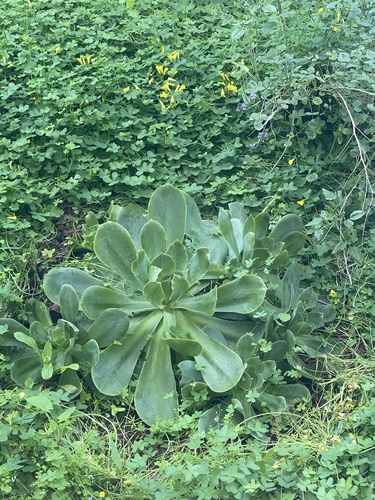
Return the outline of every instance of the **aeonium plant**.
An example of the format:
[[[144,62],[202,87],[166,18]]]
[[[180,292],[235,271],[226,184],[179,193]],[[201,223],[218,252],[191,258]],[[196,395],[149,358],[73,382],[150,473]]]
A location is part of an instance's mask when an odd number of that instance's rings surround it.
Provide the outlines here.
[[[238,277],[226,278],[227,260],[229,249],[224,240],[215,238],[216,227],[203,221],[193,200],[175,187],[167,185],[159,188],[151,196],[147,211],[133,205],[114,211],[113,220],[98,226],[93,239],[93,251],[104,267],[106,277],[93,283],[94,278],[83,271],[67,268],[52,269],[45,277],[44,288],[48,298],[59,305],[61,288],[68,285],[76,291],[82,312],[93,322],[108,309],[120,309],[130,316],[130,326],[124,336],[100,351],[98,360],[91,370],[92,381],[102,394],[113,396],[127,388],[132,378],[138,377],[134,398],[137,412],[146,423],[153,423],[158,418],[174,418],[178,405],[175,368],[182,359],[192,360],[207,386],[216,393],[224,393],[237,385],[246,369],[243,361],[233,348],[250,327],[246,316],[261,306],[266,294],[266,287],[261,277],[248,273]],[[218,241],[217,248],[213,244],[213,238]]]
[[[74,396],[78,395],[82,387],[81,378],[89,374],[91,369],[98,361],[100,349],[105,347],[122,337],[129,327],[129,320],[127,314],[119,309],[108,309],[101,314],[94,321],[86,319],[79,310],[79,301],[75,291],[70,285],[66,284],[61,287],[58,300],[61,311],[61,318],[54,324],[49,309],[45,304],[38,300],[30,299],[25,303],[24,314],[27,319],[28,327],[11,318],[0,318],[0,346],[8,351],[11,363],[11,377],[17,384],[22,386],[43,383],[53,383]]]

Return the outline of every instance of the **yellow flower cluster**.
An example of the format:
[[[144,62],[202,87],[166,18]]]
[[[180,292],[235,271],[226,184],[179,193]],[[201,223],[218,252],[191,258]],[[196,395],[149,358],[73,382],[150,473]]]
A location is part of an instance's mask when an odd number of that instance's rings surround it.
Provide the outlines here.
[[[222,97],[226,97],[226,93],[227,91],[231,93],[235,94],[239,91],[237,87],[231,79],[230,77],[233,77],[235,73],[235,70],[232,70],[229,74],[229,75],[223,72],[219,73],[222,79],[221,84],[223,87],[221,90],[221,95]]]
[[[77,61],[82,65],[86,65],[93,63],[96,59],[97,58],[93,58],[89,55],[84,55],[86,56],[82,56],[79,58],[77,58]]]
[[[173,78],[178,72],[176,69],[172,74],[172,76],[168,76],[167,80],[161,85],[162,92],[158,95],[162,99],[170,99],[168,107],[163,101],[159,100],[162,109],[168,109],[176,104],[175,94],[181,92],[186,89],[186,84],[178,84],[175,78]],[[155,68],[158,74],[162,75],[166,75],[170,69],[163,65],[155,65]],[[170,60],[174,60],[179,58],[180,53],[179,51],[175,51],[170,54],[166,57]],[[148,82],[149,86],[153,83],[154,79],[150,78]],[[164,53],[164,47],[162,47],[162,53]],[[184,102],[188,105],[187,101]]]

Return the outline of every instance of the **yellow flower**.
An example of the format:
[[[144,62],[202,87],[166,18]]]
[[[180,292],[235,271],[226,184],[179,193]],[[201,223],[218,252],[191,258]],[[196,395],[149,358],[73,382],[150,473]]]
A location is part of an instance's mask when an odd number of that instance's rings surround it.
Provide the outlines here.
[[[308,199],[303,199],[298,201],[297,200],[297,204],[300,204],[298,205],[302,206],[306,203],[304,202]]]
[[[124,483],[122,484],[131,484],[131,480],[126,480],[122,482]]]
[[[123,90],[124,94],[125,93],[129,92],[130,88],[129,85],[127,88],[126,86]]]
[[[243,58],[241,61],[241,69],[246,72],[249,72],[249,68],[245,65],[244,60]]]
[[[166,91],[171,91],[171,86],[175,86],[176,84],[172,82],[176,82],[175,81],[173,78],[169,77],[167,81],[163,84],[161,88]]]
[[[233,82],[229,83],[228,82],[227,89],[230,91],[237,94],[238,90],[237,86],[233,84]]]
[[[82,65],[93,63],[96,59],[97,58],[93,58],[89,55],[86,55],[79,58],[76,58],[78,62]]]
[[[324,10],[323,8],[319,8],[318,10],[318,14],[322,14]]]
[[[17,216],[13,215],[15,216],[8,216],[7,219],[12,220],[17,220]]]
[[[155,67],[156,71],[160,74],[164,74],[163,75],[167,73],[169,68],[167,67],[162,66],[164,65],[156,65]]]
[[[335,32],[339,32],[340,30],[340,28],[336,26],[334,27],[333,28],[334,33]]]
[[[169,93],[164,92],[160,93],[160,97],[165,98],[169,97],[168,96],[168,94]]]
[[[20,392],[19,394],[19,398],[22,399],[25,397],[25,392]]]
[[[102,492],[99,492],[99,496],[100,498],[104,498],[106,495],[104,491],[100,491]]]
[[[163,53],[164,55],[165,49],[163,45],[161,48],[161,53]]]
[[[179,85],[178,85],[176,89],[177,92],[184,91],[182,90],[186,89],[186,86],[183,84]]]
[[[173,52],[167,56],[167,59],[171,61],[178,59],[179,59],[180,55],[180,52],[179,51],[175,51]]]
[[[60,48],[62,47],[59,46],[55,47],[55,53],[58,54],[58,52],[62,49]]]
[[[335,297],[337,294],[338,293],[334,290],[331,290],[329,294],[330,297]]]
[[[293,165],[293,164],[295,160],[295,158],[292,158],[288,160],[288,163],[290,166]]]
[[[339,13],[341,12],[337,13],[337,22],[340,22],[341,17],[341,13]]]
[[[222,87],[221,92],[221,97],[226,97],[226,95],[224,90]]]

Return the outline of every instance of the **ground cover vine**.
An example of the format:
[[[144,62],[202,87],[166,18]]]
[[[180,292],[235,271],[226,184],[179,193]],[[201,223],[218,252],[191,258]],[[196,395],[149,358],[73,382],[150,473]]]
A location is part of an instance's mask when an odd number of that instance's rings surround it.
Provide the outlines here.
[[[374,351],[374,178],[374,50],[375,22],[373,1],[300,2],[297,7],[289,0],[225,1],[210,3],[121,0],[109,3],[102,0],[4,0],[1,19],[0,64],[0,261],[1,359],[0,490],[4,498],[193,498],[371,498],[373,479]],[[204,264],[203,248],[209,248],[221,277],[212,276],[196,297],[213,294],[212,278],[219,291],[223,278],[232,281],[258,277],[267,289],[264,302],[254,311],[246,311],[246,321],[252,322],[253,345],[248,337],[226,345],[246,366],[241,383],[215,393],[203,374],[193,369],[194,356],[182,357],[188,339],[170,338],[173,366],[180,399],[175,420],[142,422],[137,415],[137,380],[144,357],[122,390],[104,398],[97,391],[92,373],[101,353],[113,348],[102,340],[103,324],[118,317],[122,325],[109,340],[113,346],[136,325],[136,317],[116,306],[102,316],[84,315],[91,298],[67,282],[56,293],[41,284],[59,268],[90,277],[90,285],[116,289],[123,284],[100,251],[97,232],[124,221],[124,206],[144,215],[153,192],[167,184],[195,200],[212,242],[196,245],[191,236],[186,255]],[[272,247],[278,221],[296,216],[307,241],[286,256],[283,250],[295,240],[280,238]],[[164,258],[165,276],[146,295],[157,309],[165,302],[172,273]],[[251,231],[240,231],[243,213],[252,214],[266,229],[253,248]],[[210,317],[240,322],[242,312],[216,311]],[[222,343],[219,333],[205,330],[210,342]],[[178,270],[175,282],[191,271],[191,264]],[[138,280],[141,274],[141,246],[138,240]],[[155,300],[156,287],[161,286],[165,299]],[[288,387],[300,395],[290,399]],[[227,246],[229,259],[221,251]]]

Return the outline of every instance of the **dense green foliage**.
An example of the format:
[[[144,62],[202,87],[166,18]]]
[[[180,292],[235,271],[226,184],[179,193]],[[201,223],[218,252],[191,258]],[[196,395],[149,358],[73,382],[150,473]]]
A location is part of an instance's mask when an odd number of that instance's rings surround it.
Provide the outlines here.
[[[4,0],[2,4],[0,56],[0,295],[2,347],[1,364],[0,487],[3,498],[77,498],[162,499],[250,498],[311,499],[372,498],[374,478],[374,287],[374,138],[375,5],[373,0],[313,2],[284,0],[171,2],[163,0]],[[91,372],[100,353],[112,348],[103,338],[104,327],[121,315],[121,326],[109,340],[114,346],[136,321],[118,308],[91,320],[82,315],[80,293],[67,284],[49,298],[61,308],[60,314],[43,306],[47,299],[41,286],[45,273],[58,265],[101,282],[109,260],[101,258],[97,235],[118,222],[122,207],[129,205],[144,214],[152,193],[167,182],[193,197],[202,215],[230,249],[225,278],[233,281],[256,276],[267,286],[266,300],[258,310],[247,315],[255,331],[252,345],[248,338],[228,346],[246,368],[242,382],[223,393],[215,393],[192,365],[194,356],[182,360],[180,351],[171,356],[179,389],[178,419],[147,426],[135,416],[134,399],[143,356],[126,389],[102,400],[94,388]],[[263,224],[270,237],[278,220],[299,215],[308,238],[305,247],[286,259],[282,249],[265,238],[263,260],[250,235],[241,248],[238,203]],[[117,267],[103,286],[118,288]],[[98,215],[88,214],[82,233],[78,230],[90,208]],[[295,404],[288,387],[302,400]],[[82,358],[82,345],[92,346]],[[307,391],[312,394],[311,402],[303,401]]]

